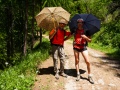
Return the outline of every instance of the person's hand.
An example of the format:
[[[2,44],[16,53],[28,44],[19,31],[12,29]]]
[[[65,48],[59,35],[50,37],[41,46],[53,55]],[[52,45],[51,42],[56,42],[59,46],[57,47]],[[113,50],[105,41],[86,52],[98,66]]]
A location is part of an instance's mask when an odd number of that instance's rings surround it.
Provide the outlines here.
[[[83,37],[87,42],[91,42],[91,39],[85,35],[81,35],[81,37]]]
[[[93,41],[89,38],[86,38],[87,43],[88,42],[89,42]]]
[[[72,34],[71,34],[65,38],[64,41],[65,41],[72,37]]]

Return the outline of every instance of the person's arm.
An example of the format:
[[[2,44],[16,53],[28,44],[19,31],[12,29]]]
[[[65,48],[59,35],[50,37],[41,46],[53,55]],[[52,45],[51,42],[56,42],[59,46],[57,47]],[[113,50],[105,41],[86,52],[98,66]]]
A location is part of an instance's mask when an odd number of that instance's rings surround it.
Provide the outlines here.
[[[72,33],[70,32],[65,31],[65,35],[66,37],[64,38],[64,42],[65,41],[72,37]]]
[[[67,36],[64,40],[65,41],[72,37],[72,34],[71,34]]]
[[[49,34],[49,39],[52,39],[56,32],[56,29],[52,29]]]
[[[87,42],[91,42],[91,39],[85,35],[81,35],[81,37],[83,37]]]

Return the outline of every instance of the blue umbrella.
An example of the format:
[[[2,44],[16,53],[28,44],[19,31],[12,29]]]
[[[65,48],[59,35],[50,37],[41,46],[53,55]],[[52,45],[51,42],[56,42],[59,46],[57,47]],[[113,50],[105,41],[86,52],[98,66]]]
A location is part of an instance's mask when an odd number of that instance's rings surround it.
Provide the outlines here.
[[[82,18],[84,21],[84,26],[83,27],[85,31],[86,35],[90,36],[94,34],[100,30],[100,20],[95,17],[94,15],[90,14],[77,14],[75,15],[70,19],[69,24],[70,30],[72,33],[76,31],[77,27],[77,19],[78,19]]]

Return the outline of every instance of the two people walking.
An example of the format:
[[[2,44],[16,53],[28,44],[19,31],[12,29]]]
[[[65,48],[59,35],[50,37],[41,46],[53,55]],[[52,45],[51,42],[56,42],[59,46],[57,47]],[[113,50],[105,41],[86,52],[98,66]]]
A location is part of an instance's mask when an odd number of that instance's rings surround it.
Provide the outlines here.
[[[53,29],[49,34],[49,38],[51,43],[52,49],[52,55],[54,67],[55,77],[57,79],[59,79],[59,75],[62,75],[63,77],[67,77],[67,76],[64,72],[65,59],[64,46],[64,41],[68,40],[70,37],[74,36],[73,44],[73,48],[75,60],[75,64],[77,76],[76,81],[79,81],[80,79],[79,64],[79,53],[81,53],[84,58],[85,62],[87,66],[88,76],[88,80],[93,84],[94,82],[92,78],[90,64],[88,52],[87,47],[88,42],[92,42],[91,41],[90,37],[86,36],[83,28],[84,23],[83,19],[79,18],[81,19],[79,19],[75,22],[77,22],[77,27],[76,31],[72,33],[65,30],[64,31],[64,27],[68,24],[67,23],[64,19],[62,19],[59,21],[59,25],[58,27]],[[60,60],[60,70],[59,72],[58,65],[58,57]]]

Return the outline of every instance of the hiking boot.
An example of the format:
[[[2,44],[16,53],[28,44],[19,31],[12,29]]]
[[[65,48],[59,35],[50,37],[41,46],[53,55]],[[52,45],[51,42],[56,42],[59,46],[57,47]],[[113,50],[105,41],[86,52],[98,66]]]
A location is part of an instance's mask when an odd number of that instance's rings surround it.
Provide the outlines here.
[[[67,78],[67,75],[63,72],[64,73],[60,73],[60,75]]]
[[[57,72],[55,75],[56,80],[57,79],[59,79],[59,74]]]
[[[77,81],[81,80],[80,79],[80,74],[77,74],[76,82]]]
[[[55,78],[58,79],[59,79],[59,70],[57,70],[55,74]]]
[[[92,76],[88,76],[88,79],[91,84],[94,84],[94,82],[92,78]]]

